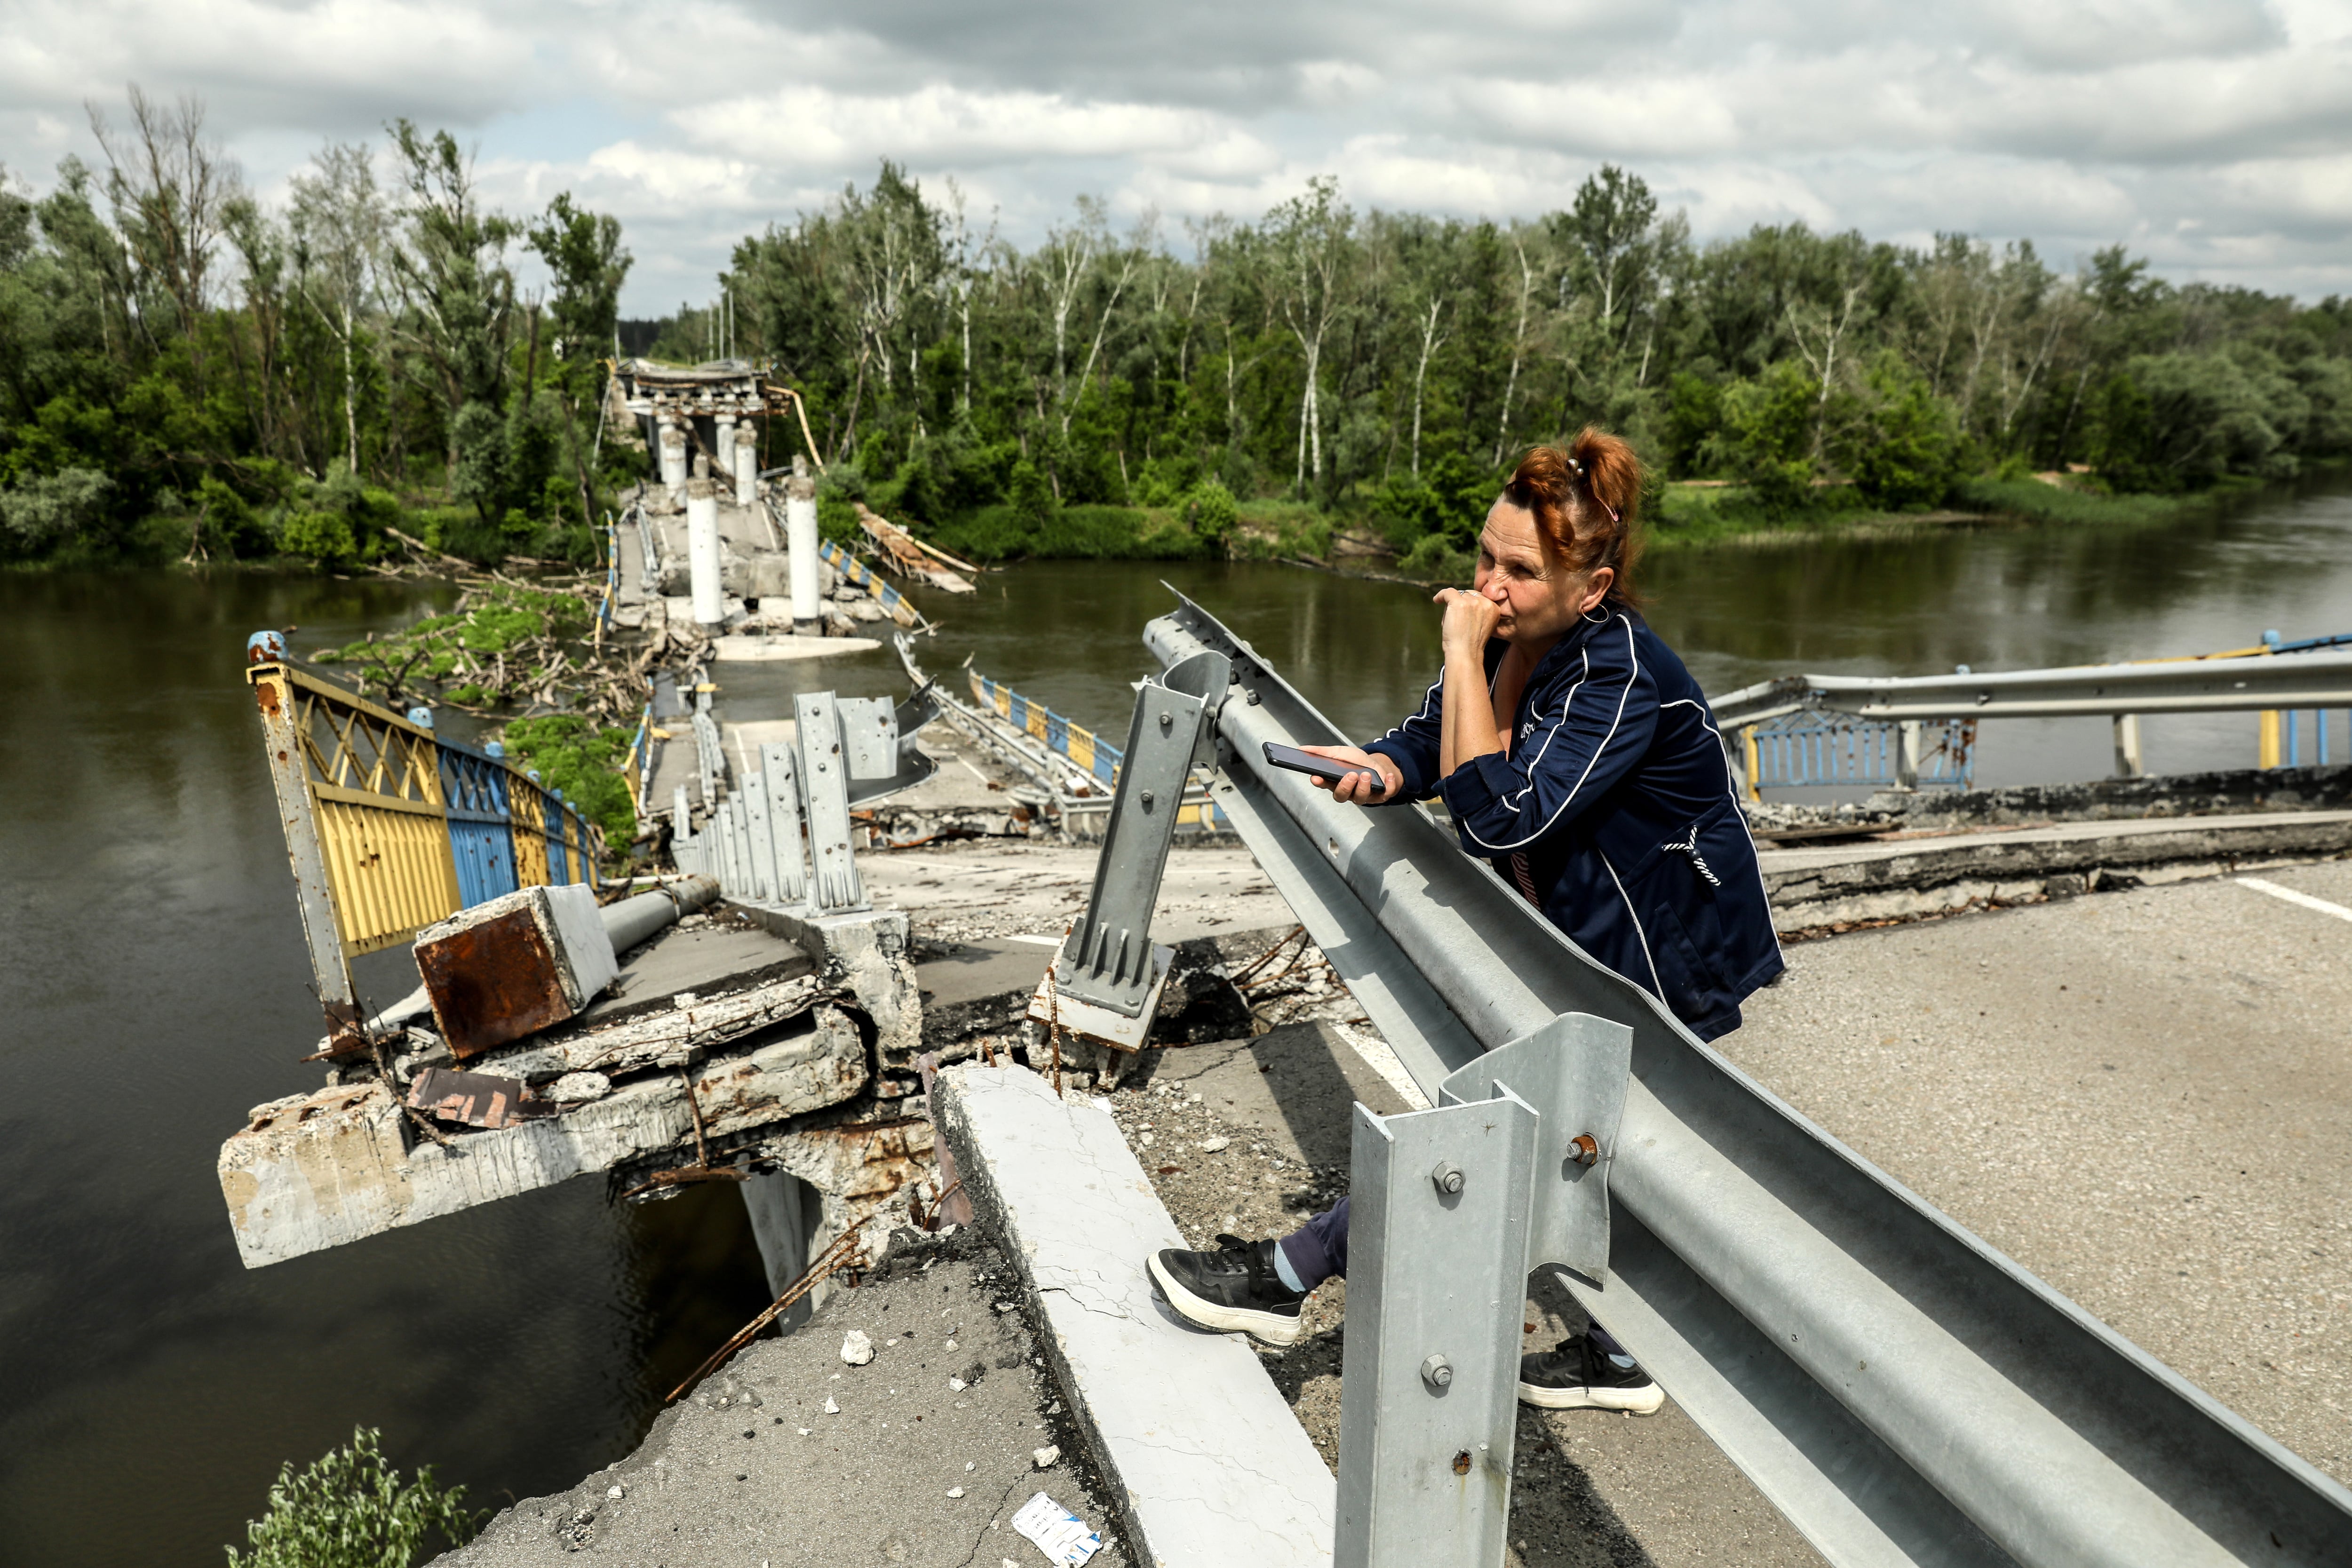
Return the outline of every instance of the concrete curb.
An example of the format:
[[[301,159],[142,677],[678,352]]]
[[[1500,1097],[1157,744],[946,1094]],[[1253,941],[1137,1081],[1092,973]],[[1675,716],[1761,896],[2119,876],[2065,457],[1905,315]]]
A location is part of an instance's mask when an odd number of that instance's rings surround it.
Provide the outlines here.
[[[1181,1323],[1156,1297],[1144,1266],[1151,1252],[1184,1242],[1109,1114],[1090,1102],[1057,1098],[1045,1079],[1024,1069],[965,1065],[943,1071],[936,1081],[934,1108],[982,1221],[1020,1272],[1045,1331],[1041,1336],[1139,1560],[1157,1568],[1328,1568],[1333,1551],[1337,1484],[1255,1355],[1237,1338],[1201,1333]]]

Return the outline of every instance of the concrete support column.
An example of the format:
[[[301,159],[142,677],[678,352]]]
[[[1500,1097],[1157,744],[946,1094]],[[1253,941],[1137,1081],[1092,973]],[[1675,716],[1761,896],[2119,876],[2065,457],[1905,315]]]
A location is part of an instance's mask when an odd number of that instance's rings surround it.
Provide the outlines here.
[[[748,509],[758,505],[759,445],[756,426],[748,422],[739,426],[732,452],[732,469],[737,506]]]
[[[814,482],[808,471],[805,456],[795,454],[793,475],[786,486],[786,541],[789,556],[792,611],[796,635],[818,635],[822,632],[819,562],[819,540]]]
[[[661,481],[667,489],[672,505],[684,503],[688,476],[687,435],[674,416],[664,415],[658,418],[657,454]]]
[[[716,626],[725,619],[720,538],[719,528],[716,486],[708,477],[698,475],[688,482],[686,504],[688,535],[688,557],[694,619],[704,626]]]
[[[810,1259],[810,1242],[818,1226],[822,1199],[816,1190],[796,1177],[782,1171],[753,1174],[740,1186],[772,1300],[805,1272]],[[781,1329],[787,1332],[805,1322],[813,1310],[814,1300],[806,1297],[778,1320]]]
[[[2126,779],[2145,776],[2139,719],[2138,714],[2121,714],[2114,716],[2113,724],[2115,757],[2115,776]]]
[[[732,413],[721,412],[716,416],[714,477],[723,480],[731,479],[733,470],[737,427]]]

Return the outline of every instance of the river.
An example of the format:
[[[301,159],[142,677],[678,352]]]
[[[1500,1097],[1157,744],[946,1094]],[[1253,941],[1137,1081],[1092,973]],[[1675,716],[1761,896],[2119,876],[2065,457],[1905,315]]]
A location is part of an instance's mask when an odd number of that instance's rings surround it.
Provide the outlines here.
[[[249,1274],[237,1264],[212,1163],[249,1107],[316,1082],[292,1061],[320,1032],[255,717],[238,670],[249,630],[291,626],[298,649],[341,643],[445,606],[446,586],[226,574],[0,574],[0,1564],[121,1565],[214,1562],[259,1509],[280,1460],[305,1461],[368,1424],[404,1466],[429,1460],[486,1506],[563,1487],[634,1446],[667,1386],[763,1302],[759,1267],[733,1194],[711,1188],[626,1212],[585,1180]],[[1654,552],[1642,572],[1653,621],[1710,691],[1793,670],[1919,673],[2146,657],[2245,645],[2272,626],[2291,637],[2352,629],[2352,495],[2317,490],[2272,498],[2232,515],[2133,530],[1950,529],[1905,537]],[[1049,562],[984,575],[974,596],[915,595],[943,627],[918,655],[938,675],[976,668],[1119,740],[1146,656],[1139,629],[1169,603],[1162,579],[1221,614],[1351,733],[1378,731],[1412,705],[1435,668],[1434,616],[1415,589],[1282,566]],[[2110,763],[2105,724],[2077,721],[1987,727],[1979,783],[2098,776]],[[760,717],[805,681],[855,692],[903,692],[894,658],[876,654],[811,667],[720,667],[728,714]],[[2152,770],[2252,764],[2253,721],[2236,715],[2150,721],[2146,740]],[[360,973],[378,1000],[407,988],[389,954]]]

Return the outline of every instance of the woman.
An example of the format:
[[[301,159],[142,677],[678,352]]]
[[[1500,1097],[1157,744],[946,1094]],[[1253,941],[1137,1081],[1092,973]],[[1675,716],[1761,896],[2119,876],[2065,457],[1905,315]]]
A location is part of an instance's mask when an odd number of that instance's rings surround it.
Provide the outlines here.
[[[1587,428],[1567,448],[1536,447],[1520,463],[1484,522],[1474,591],[1441,590],[1443,670],[1416,713],[1368,746],[1310,749],[1377,772],[1381,787],[1352,773],[1334,789],[1335,798],[1368,805],[1442,796],[1466,853],[1486,858],[1582,951],[1657,997],[1703,1040],[1738,1027],[1740,1000],[1782,970],[1757,858],[1706,698],[1675,656],[1641,620],[1632,585],[1641,468],[1624,440]],[[1220,1252],[1160,1251],[1149,1263],[1171,1305],[1193,1323],[1288,1345],[1298,1338],[1302,1301],[1323,1279],[1345,1273],[1348,1201],[1286,1238],[1252,1242],[1220,1235]],[[1585,1334],[1523,1360],[1518,1395],[1531,1405],[1655,1412],[1664,1397],[1654,1383],[1596,1322]]]

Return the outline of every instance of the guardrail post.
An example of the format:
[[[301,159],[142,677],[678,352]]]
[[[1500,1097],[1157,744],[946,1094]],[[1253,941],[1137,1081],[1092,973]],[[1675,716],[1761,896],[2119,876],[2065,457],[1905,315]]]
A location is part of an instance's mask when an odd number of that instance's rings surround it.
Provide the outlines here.
[[[847,794],[849,770],[833,692],[824,692],[796,697],[797,738],[801,755],[801,782],[806,793],[812,873],[809,906],[819,914],[845,913],[868,907],[855,861]]]
[[[1140,1016],[1158,979],[1149,926],[1191,769],[1214,756],[1209,724],[1231,681],[1232,663],[1221,654],[1203,653],[1186,659],[1139,692],[1108,826],[1087,908],[1071,930],[1052,968],[1058,993],[1135,1020]]]
[[[2128,779],[2145,776],[2139,717],[2137,713],[2116,715],[2113,720],[2116,777]]]
[[[1506,1551],[1516,1424],[1516,1389],[1538,1114],[1508,1094],[1499,1099],[1382,1118],[1356,1106],[1352,1152],[1349,1324],[1343,1352],[1341,1436],[1334,1562],[1338,1568],[1498,1568]]]
[[[1922,734],[1922,721],[1912,720],[1899,722],[1896,728],[1896,753],[1895,761],[1895,789],[1915,793],[1917,788]]]
[[[775,897],[780,903],[797,904],[809,897],[809,865],[804,845],[800,792],[792,747],[782,742],[770,742],[761,747],[762,770],[761,780],[767,796],[775,871]]]

